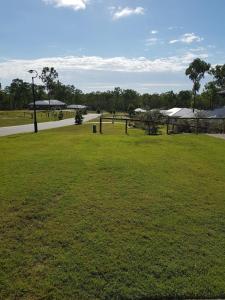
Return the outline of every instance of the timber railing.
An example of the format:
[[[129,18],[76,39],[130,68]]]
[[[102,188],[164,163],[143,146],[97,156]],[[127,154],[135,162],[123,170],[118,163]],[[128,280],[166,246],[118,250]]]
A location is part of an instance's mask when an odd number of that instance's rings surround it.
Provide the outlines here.
[[[116,121],[124,122],[125,126],[124,130],[126,135],[128,132],[128,128],[129,128],[128,124],[137,122],[142,123],[146,125],[148,134],[151,134],[151,126],[166,125],[166,131],[168,135],[176,133],[187,132],[199,134],[200,133],[225,133],[225,118],[208,118],[204,117],[194,118],[188,118],[168,117],[164,117],[160,120],[155,121],[151,120],[143,120],[136,117],[133,118],[121,116],[111,117],[107,117],[101,116],[99,122],[99,131],[102,135],[103,131],[103,120],[107,120],[112,122],[112,125]]]

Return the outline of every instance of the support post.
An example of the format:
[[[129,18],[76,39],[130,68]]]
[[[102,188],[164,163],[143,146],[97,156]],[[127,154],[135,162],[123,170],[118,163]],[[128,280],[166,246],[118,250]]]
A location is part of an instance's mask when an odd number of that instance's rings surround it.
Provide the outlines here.
[[[198,134],[199,128],[199,118],[197,118],[196,121],[196,134]]]
[[[100,134],[102,134],[102,117],[100,117]]]
[[[167,135],[169,135],[169,116],[167,119]]]
[[[36,77],[32,77],[32,86],[33,102],[34,118],[34,132],[37,133],[38,131],[37,123],[36,108],[36,98],[34,86],[34,78]]]
[[[151,132],[150,121],[148,121],[148,135],[151,135]]]
[[[128,132],[128,120],[126,118],[125,129],[125,133],[127,136]]]

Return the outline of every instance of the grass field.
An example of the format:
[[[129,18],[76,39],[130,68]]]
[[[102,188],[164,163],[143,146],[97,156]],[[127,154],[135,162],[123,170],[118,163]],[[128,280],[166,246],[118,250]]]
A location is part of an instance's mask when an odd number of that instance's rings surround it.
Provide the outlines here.
[[[0,139],[0,176],[1,180],[0,197],[0,299],[113,299],[194,298],[225,298],[225,141],[205,136],[187,135],[148,137],[142,131],[130,130],[130,136],[124,136],[122,125],[104,125],[104,135],[91,135],[91,124],[77,126],[31,134],[13,136]]]
[[[13,126],[33,123],[33,111],[27,110],[12,110],[10,111],[0,111],[0,127]],[[37,114],[37,121],[40,122],[57,121],[58,119],[57,115],[54,116],[54,112],[50,112],[49,116],[47,111],[38,111]],[[73,111],[69,112],[70,111],[66,111],[65,113],[64,111],[64,118],[72,118],[74,117],[74,113]]]

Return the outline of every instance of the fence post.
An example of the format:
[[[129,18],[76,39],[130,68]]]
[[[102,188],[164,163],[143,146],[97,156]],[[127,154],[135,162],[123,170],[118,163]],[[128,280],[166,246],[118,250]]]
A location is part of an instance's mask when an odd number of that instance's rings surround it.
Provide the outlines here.
[[[169,116],[167,119],[167,135],[169,135]]]
[[[102,134],[102,117],[100,117],[100,134]]]
[[[125,134],[128,134],[128,120],[126,118],[125,130]]]
[[[196,134],[198,134],[199,128],[199,118],[196,118]]]

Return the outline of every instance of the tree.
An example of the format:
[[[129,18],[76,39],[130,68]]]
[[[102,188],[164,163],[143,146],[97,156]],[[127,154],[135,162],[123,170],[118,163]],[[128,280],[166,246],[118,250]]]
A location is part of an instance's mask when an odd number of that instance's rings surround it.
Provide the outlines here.
[[[208,101],[208,106],[211,110],[212,108],[213,110],[214,104],[216,104],[216,101],[219,96],[218,97],[217,91],[218,93],[218,88],[216,86],[215,82],[208,82],[205,86],[205,88],[202,94],[202,97]]]
[[[214,80],[215,85],[219,88],[225,88],[225,64],[223,65],[218,65],[213,68],[212,67],[209,73],[214,76],[215,82]]]
[[[138,101],[137,100],[139,95],[135,90],[129,89],[127,89],[122,91],[122,95],[124,106],[124,110],[127,111],[128,111],[128,109],[129,105],[134,104],[132,105],[137,106]]]
[[[52,67],[51,68],[47,67],[44,67],[40,76],[40,78],[45,86],[46,90],[48,94],[49,104],[49,109],[50,107],[50,98],[53,92],[55,83],[57,78],[58,78],[58,74],[56,70]]]
[[[161,95],[161,101],[163,105],[163,107],[168,109],[173,107],[176,106],[176,102],[177,102],[176,96],[173,91],[168,91],[170,92],[167,92]]]
[[[144,129],[147,131],[148,135],[155,135],[159,133],[159,125],[163,117],[159,110],[152,110],[148,112],[140,115],[140,119],[144,125]]]
[[[192,92],[188,90],[182,90],[184,91],[180,91],[177,96],[177,106],[180,107],[190,107],[191,105]]]
[[[77,125],[81,125],[83,121],[83,117],[81,111],[79,110],[76,111],[75,120],[75,124]]]
[[[134,116],[135,114],[135,107],[132,103],[128,105],[128,113],[130,118]]]
[[[187,76],[191,79],[193,83],[193,87],[192,91],[193,95],[193,104],[192,102],[193,112],[194,112],[196,105],[196,97],[197,93],[200,89],[201,85],[200,83],[201,81],[204,77],[205,73],[209,71],[210,69],[210,64],[207,63],[199,58],[197,58],[192,62],[186,70],[186,76]]]
[[[11,108],[14,109],[20,109],[25,107],[28,103],[32,97],[31,92],[31,88],[30,84],[20,79],[14,79],[10,85],[11,86],[6,87],[6,90],[8,94],[9,94],[12,101],[11,102]]]

